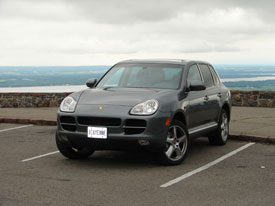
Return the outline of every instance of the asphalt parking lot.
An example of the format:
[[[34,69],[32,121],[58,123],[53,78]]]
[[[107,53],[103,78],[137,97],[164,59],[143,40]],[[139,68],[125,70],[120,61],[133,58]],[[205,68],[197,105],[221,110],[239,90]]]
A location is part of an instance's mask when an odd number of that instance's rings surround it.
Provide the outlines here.
[[[54,139],[55,127],[51,126],[41,126],[6,124],[0,124],[0,206],[13,205],[135,205],[275,205],[275,192],[275,145],[259,144],[252,144],[248,142],[230,140],[226,146],[218,147],[209,145],[207,140],[202,138],[195,141],[187,158],[184,163],[178,166],[169,167],[157,165],[149,153],[133,153],[108,151],[96,152],[90,159],[78,161],[65,159],[57,150]],[[181,181],[166,187],[165,184],[178,177],[182,177]]]

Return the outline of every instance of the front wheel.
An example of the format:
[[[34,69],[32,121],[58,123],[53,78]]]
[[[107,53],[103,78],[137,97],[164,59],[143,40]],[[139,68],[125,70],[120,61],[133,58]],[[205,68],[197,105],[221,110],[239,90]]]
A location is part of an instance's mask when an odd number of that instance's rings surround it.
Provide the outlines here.
[[[184,124],[181,122],[177,120],[173,120],[170,125],[169,128],[166,140],[166,145],[164,149],[158,153],[158,157],[157,157],[160,163],[166,165],[177,165],[181,163],[186,157],[188,153],[190,145],[189,136],[188,138],[188,133]]]
[[[223,109],[221,113],[221,115],[219,121],[218,127],[214,133],[213,133],[208,137],[210,144],[215,145],[225,145],[227,141],[229,133],[229,120],[227,112]]]
[[[87,158],[94,153],[94,150],[87,148],[79,148],[73,147],[69,144],[64,143],[59,140],[58,134],[56,134],[56,144],[58,149],[62,155],[70,159],[85,159]]]

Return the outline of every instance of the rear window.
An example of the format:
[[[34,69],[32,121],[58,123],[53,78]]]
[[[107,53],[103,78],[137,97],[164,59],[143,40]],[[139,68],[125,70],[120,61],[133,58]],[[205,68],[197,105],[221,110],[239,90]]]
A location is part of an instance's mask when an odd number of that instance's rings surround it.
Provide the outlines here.
[[[220,84],[220,80],[216,72],[212,66],[210,64],[209,67],[213,78],[214,80],[215,85],[216,85]]]
[[[210,87],[214,86],[214,81],[212,77],[211,73],[207,65],[204,64],[200,64],[199,66],[201,70],[203,76],[204,82],[206,87]]]

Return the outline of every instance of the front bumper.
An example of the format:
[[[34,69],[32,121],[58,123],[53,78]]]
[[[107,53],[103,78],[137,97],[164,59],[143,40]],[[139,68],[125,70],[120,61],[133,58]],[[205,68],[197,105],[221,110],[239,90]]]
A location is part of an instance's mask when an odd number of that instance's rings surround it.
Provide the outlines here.
[[[142,147],[145,148],[162,148],[165,146],[168,128],[165,124],[168,117],[170,117],[170,113],[158,112],[150,116],[144,116],[130,115],[129,112],[131,108],[130,106],[99,105],[78,105],[74,113],[67,113],[59,111],[57,117],[58,125],[57,134],[62,141],[68,140],[67,143],[77,147],[89,147],[98,150],[112,149],[125,150]],[[107,139],[96,139],[87,137],[87,126],[92,126],[107,127]],[[150,144],[143,145],[139,145],[139,140],[145,140]],[[102,106],[102,111],[98,108]]]

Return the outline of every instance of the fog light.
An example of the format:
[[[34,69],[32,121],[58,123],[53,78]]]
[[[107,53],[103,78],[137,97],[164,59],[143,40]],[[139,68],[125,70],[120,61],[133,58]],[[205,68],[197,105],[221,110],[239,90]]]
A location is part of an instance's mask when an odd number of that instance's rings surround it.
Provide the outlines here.
[[[138,143],[143,146],[149,145],[151,143],[147,140],[140,139],[139,141],[138,139]]]
[[[59,136],[61,141],[68,142],[68,140],[67,136],[63,135],[61,135]]]

